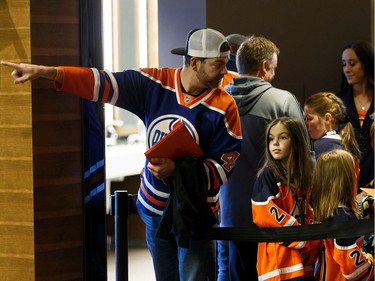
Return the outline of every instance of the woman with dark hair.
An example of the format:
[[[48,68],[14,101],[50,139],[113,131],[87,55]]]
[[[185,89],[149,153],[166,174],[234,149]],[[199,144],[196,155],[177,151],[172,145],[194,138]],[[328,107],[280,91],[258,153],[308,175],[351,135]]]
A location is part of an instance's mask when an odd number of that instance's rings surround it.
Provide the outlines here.
[[[364,186],[370,182],[374,177],[374,153],[371,146],[370,129],[372,122],[371,115],[374,111],[374,106],[373,102],[374,94],[374,48],[369,42],[361,40],[354,42],[343,49],[342,56],[342,60],[343,70],[340,96],[348,110],[348,117],[354,129],[355,135],[361,152],[359,186]]]

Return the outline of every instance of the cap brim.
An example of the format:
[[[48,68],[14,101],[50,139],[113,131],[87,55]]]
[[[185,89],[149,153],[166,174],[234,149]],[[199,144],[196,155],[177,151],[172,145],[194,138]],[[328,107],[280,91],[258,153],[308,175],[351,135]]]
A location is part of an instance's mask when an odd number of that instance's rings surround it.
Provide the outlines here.
[[[174,48],[176,49],[172,49],[171,52],[172,54],[179,55],[183,55],[183,56],[187,55],[187,53],[185,49],[186,48]]]

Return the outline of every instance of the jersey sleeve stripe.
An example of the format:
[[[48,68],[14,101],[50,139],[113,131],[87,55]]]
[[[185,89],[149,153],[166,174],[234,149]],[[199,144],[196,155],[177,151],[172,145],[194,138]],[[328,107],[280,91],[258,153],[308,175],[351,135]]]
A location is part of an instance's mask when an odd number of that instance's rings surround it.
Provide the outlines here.
[[[101,80],[103,80],[103,83],[101,83],[100,92],[101,94],[100,99],[102,103],[107,103],[109,98],[110,95],[111,97],[111,92],[112,92],[110,83],[108,81],[106,78],[107,78],[104,73],[101,72],[102,74]]]
[[[365,263],[356,270],[350,274],[343,274],[344,277],[349,280],[352,280],[359,276],[369,268],[370,268],[371,265],[372,264],[367,262]]]
[[[227,180],[227,176],[223,168],[219,163],[212,159],[207,159],[213,163],[219,175],[219,177],[222,183],[226,182]]]
[[[293,226],[295,224],[296,220],[295,218],[291,216],[289,220],[282,226],[284,227]]]
[[[219,199],[219,193],[216,195],[208,196],[207,198],[207,202],[210,203],[216,203]]]
[[[147,209],[153,213],[155,213],[161,216],[163,215],[163,211],[157,209],[153,207],[148,204],[144,200],[140,194],[138,194],[137,201],[138,199],[140,203]],[[141,190],[138,191],[141,192]]]
[[[227,129],[228,134],[232,136],[232,137],[237,139],[242,140],[242,135],[238,135],[231,131],[229,124],[226,118],[224,118],[225,124],[225,126]]]
[[[93,92],[92,101],[97,102],[99,100],[100,84],[100,74],[98,70],[94,68],[91,68],[94,78],[94,85]]]
[[[275,270],[259,276],[259,280],[267,280],[283,274],[285,274],[303,269],[303,265],[301,263],[290,267],[286,267],[278,269]]]
[[[159,197],[166,199],[168,199],[170,195],[169,193],[163,192],[156,189],[147,181],[147,178],[142,175],[141,182],[143,184],[148,188],[151,192]]]
[[[296,245],[293,247],[296,249],[303,249],[301,248],[305,247],[306,243],[306,241],[302,241],[300,242]]]
[[[274,197],[276,196],[270,196],[265,200],[267,201],[255,201],[253,197],[253,199],[251,199],[252,204],[257,205],[268,205],[272,199],[273,200],[275,198],[279,197],[278,196]]]
[[[105,71],[106,76],[109,80],[111,84],[111,95],[108,100],[108,103],[115,105],[118,99],[119,95],[119,91],[117,81],[114,76],[110,71]]]
[[[157,200],[156,198],[149,194],[142,183],[141,181],[140,187],[142,191],[142,193],[147,199],[148,200],[155,205],[160,207],[164,207],[166,204],[166,202],[164,201]]]
[[[206,165],[204,161],[203,162],[203,166],[205,170],[207,179],[208,181],[208,187],[211,186],[210,170],[208,166]]]
[[[213,185],[212,185],[214,189],[218,188],[219,186],[227,181],[227,177],[223,169],[217,162],[212,159],[205,159],[204,162],[205,166],[206,164],[208,168],[211,172],[212,177],[213,181]]]

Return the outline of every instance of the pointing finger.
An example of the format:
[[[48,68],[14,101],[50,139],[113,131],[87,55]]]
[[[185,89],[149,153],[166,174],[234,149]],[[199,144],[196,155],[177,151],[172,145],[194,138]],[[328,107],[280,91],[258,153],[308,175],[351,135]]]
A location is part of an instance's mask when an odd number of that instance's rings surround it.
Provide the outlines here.
[[[10,62],[1,61],[1,65],[2,65],[15,68],[17,69],[19,68],[19,64],[14,63]]]

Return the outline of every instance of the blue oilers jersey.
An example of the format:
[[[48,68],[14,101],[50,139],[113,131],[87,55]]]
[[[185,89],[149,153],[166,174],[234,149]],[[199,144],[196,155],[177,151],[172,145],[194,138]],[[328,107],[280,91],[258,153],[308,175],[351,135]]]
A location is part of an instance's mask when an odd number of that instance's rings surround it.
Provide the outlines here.
[[[181,68],[164,68],[160,69],[150,68],[117,72],[100,71],[96,69],[69,67],[62,67],[64,74],[64,80],[62,84],[55,84],[58,90],[74,94],[83,98],[97,102],[108,103],[127,110],[138,116],[144,123],[146,127],[146,150],[151,147],[172,130],[173,125],[180,120],[184,122],[195,140],[203,151],[202,160],[206,170],[208,181],[208,196],[207,200],[214,211],[218,208],[218,201],[219,187],[226,182],[232,171],[239,154],[242,138],[239,115],[235,101],[222,87],[208,89],[198,96],[191,96],[182,91],[180,78]],[[148,161],[145,157],[145,167],[141,175],[141,184],[139,189],[137,206],[147,215],[154,216],[162,215],[169,196],[169,186],[152,175],[147,168]]]

